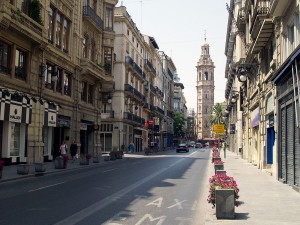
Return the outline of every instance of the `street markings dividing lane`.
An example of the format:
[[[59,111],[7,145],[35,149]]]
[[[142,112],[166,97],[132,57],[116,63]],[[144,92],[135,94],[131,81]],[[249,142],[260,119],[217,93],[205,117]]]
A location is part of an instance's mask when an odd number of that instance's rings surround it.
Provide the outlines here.
[[[35,189],[30,190],[27,192],[32,192],[37,191],[48,188],[55,186],[60,185],[64,183],[67,183],[65,182],[62,182],[58,183],[46,186]]]

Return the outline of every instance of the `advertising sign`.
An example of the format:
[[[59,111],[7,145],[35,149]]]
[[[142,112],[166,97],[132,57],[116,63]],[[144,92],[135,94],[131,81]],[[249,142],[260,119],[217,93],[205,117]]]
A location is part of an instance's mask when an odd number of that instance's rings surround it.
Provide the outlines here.
[[[214,132],[217,134],[224,134],[224,124],[215,124],[214,127]]]

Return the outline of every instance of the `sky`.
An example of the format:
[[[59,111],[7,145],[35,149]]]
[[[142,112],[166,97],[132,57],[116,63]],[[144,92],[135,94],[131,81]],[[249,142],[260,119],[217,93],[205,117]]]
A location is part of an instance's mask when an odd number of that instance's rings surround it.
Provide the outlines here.
[[[228,12],[225,5],[231,0],[187,0],[185,1],[179,0],[120,0],[117,6],[124,5],[131,17],[142,34],[148,35],[154,37],[159,47],[159,51],[164,51],[167,55],[171,57],[176,67],[180,81],[184,86],[184,94],[186,98],[188,108],[197,108],[196,76],[197,74],[196,66],[201,54],[201,47],[206,41],[210,46],[210,54],[215,66],[215,103],[225,101],[225,87],[226,83],[225,74],[225,66],[226,62],[225,49],[225,44],[227,32]]]

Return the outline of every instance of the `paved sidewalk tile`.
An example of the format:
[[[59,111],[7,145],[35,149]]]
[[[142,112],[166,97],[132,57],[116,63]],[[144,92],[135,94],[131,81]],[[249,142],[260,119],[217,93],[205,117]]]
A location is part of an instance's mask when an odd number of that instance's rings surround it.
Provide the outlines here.
[[[224,224],[228,225],[235,224],[241,225],[245,224],[258,225],[296,225],[300,224],[300,193],[294,190],[289,186],[278,181],[267,173],[259,169],[255,166],[242,159],[234,153],[226,151],[226,160],[223,156],[223,151],[221,151],[221,157],[224,162],[224,168],[229,176],[233,176],[236,181],[240,190],[239,194],[240,196],[239,200],[242,204],[238,207],[235,207],[236,218],[232,220],[217,220],[215,214],[215,209],[212,209],[212,205],[207,203],[206,214],[206,224],[209,225]],[[210,178],[214,173],[213,164],[209,168]],[[209,186],[207,180],[207,196],[208,194]]]

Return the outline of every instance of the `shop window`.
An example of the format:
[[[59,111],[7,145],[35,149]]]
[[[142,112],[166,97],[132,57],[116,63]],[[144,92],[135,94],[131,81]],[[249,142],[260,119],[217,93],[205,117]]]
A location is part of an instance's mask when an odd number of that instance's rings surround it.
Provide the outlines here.
[[[20,152],[20,124],[18,123],[11,123],[11,131],[10,148],[10,156],[19,156]]]
[[[16,49],[15,58],[15,77],[22,80],[26,81],[27,77],[26,70],[26,62],[27,56],[25,52],[19,49]]]
[[[10,59],[11,55],[10,50],[11,49],[9,45],[5,43],[0,41],[0,72],[7,74],[10,74],[11,69],[10,66]]]

